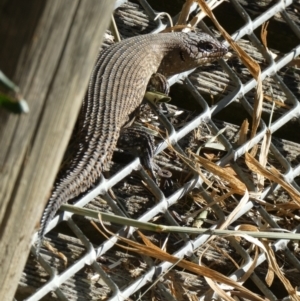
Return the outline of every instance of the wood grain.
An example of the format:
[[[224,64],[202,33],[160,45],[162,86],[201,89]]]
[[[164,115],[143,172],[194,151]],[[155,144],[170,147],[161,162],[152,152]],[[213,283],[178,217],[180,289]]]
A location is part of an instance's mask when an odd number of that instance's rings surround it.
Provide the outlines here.
[[[37,226],[68,142],[86,89],[88,80],[113,8],[114,1],[104,0],[77,1],[73,0],[24,1],[20,0],[2,1],[0,3],[0,36],[2,43],[0,54],[0,68],[18,84],[30,107],[29,115],[22,116],[13,115],[0,111],[0,272],[0,300],[11,300],[14,295],[21,273],[28,255],[31,236]]]

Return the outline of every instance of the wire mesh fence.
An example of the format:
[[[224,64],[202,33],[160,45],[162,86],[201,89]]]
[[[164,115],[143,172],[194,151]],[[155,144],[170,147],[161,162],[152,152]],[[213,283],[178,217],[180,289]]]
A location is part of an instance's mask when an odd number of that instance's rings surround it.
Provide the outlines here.
[[[117,158],[112,164],[109,174],[101,177],[99,183],[77,200],[74,205],[147,222],[176,226],[195,226],[199,213],[205,214],[199,220],[202,227],[214,229],[226,221],[241,199],[240,195],[232,193],[220,178],[202,166],[201,173],[195,171],[196,163],[180,160],[180,154],[201,153],[214,160],[230,174],[242,180],[250,191],[257,191],[257,176],[247,169],[244,155],[250,149],[261,142],[268,130],[271,134],[287,127],[289,132],[296,133],[299,128],[299,85],[297,81],[300,75],[294,59],[300,54],[299,1],[257,1],[247,2],[231,0],[224,3],[234,14],[240,16],[239,24],[231,36],[250,56],[254,57],[261,67],[264,93],[263,116],[257,134],[244,142],[238,141],[242,121],[247,118],[251,119],[256,82],[236,56],[170,79],[171,84],[176,84],[170,93],[186,103],[190,98],[194,104],[193,112],[168,105],[159,108],[150,104],[151,112],[145,104],[145,115],[139,116],[138,123],[151,123],[155,129],[165,129],[169,139],[158,139],[155,161],[159,166],[172,171],[172,179],[162,179],[157,184],[143,168],[138,158],[125,163]],[[173,262],[159,261],[145,255],[121,249],[115,236],[104,237],[91,226],[90,220],[101,226],[98,220],[88,217],[81,217],[68,212],[61,212],[52,221],[47,229],[46,246],[41,251],[41,256],[36,260],[34,243],[17,292],[15,300],[149,300],[153,297],[157,300],[203,300],[217,297],[203,277],[189,271],[173,267]],[[255,255],[247,240],[239,240],[233,237],[218,237],[208,243],[212,236],[210,232],[198,235],[155,233],[145,232],[151,241],[177,258],[186,258],[197,263],[201,257],[206,265],[240,282],[252,272],[246,287],[270,300],[287,298],[291,293],[276,275],[270,288],[265,278],[268,271],[268,261],[264,252]],[[229,230],[243,224],[263,229],[272,229],[299,233],[299,207],[291,205],[291,196],[279,185],[266,179],[260,193],[248,199],[230,221]],[[150,32],[159,32],[168,25],[165,17],[152,21],[157,14],[147,1],[140,0],[139,4],[122,1],[116,2],[115,19],[123,38]],[[285,181],[299,192],[299,178],[300,168],[299,143],[273,135],[267,161],[280,171]],[[275,256],[292,288],[300,285],[300,253],[298,245],[288,240],[279,239],[271,244]],[[272,56],[267,52],[259,40],[256,29],[269,20],[274,20],[285,27],[287,35],[294,35],[294,40],[284,53],[274,50]],[[106,224],[116,235],[139,240],[134,228],[122,227],[112,224]],[[202,22],[199,27],[209,32],[209,28]]]

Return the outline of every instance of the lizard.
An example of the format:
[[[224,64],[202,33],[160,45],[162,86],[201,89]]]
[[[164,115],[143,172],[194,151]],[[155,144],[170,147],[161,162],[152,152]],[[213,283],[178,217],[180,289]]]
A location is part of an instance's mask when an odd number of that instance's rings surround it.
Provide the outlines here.
[[[126,39],[112,45],[100,52],[93,69],[76,125],[75,148],[73,157],[65,172],[55,182],[52,193],[41,219],[41,223],[37,241],[37,255],[38,253],[48,225],[61,205],[87,191],[99,179],[102,172],[106,170],[114,151],[122,128],[128,120],[128,116],[141,104],[149,81],[152,75],[157,73],[162,75],[165,79],[171,76],[197,67],[222,57],[227,53],[227,47],[211,36],[202,32],[173,32],[169,33],[147,34]]]

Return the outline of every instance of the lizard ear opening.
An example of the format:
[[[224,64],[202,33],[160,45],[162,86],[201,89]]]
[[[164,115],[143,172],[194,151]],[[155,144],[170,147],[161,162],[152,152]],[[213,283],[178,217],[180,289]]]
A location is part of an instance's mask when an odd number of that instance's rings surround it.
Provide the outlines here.
[[[182,61],[185,61],[184,52],[182,51],[180,51],[180,57]]]

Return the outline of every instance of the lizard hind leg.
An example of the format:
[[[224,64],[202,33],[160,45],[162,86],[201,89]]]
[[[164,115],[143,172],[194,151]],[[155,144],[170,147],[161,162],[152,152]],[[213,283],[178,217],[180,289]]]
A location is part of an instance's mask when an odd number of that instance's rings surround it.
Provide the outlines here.
[[[141,163],[150,173],[153,179],[157,180],[157,176],[160,172],[160,167],[154,163],[153,159],[156,146],[154,138],[152,134],[148,133],[147,129],[144,129],[141,127],[132,126],[136,116],[142,113],[141,107],[138,107],[132,114],[130,118],[130,122],[125,125],[121,131],[121,134],[118,141],[118,147],[127,149],[136,156],[140,156]],[[165,76],[159,73],[154,73],[151,77],[147,87],[147,91],[151,91],[162,93],[167,96],[169,92],[170,87],[168,82]]]
[[[136,127],[132,125],[135,119],[136,115],[139,115],[140,111],[140,106],[132,114],[129,122],[125,125],[121,131],[121,134],[118,141],[118,146],[125,149],[129,148],[131,152],[133,152],[135,156],[139,156],[141,160],[142,165],[149,171],[153,179],[157,179],[155,174],[161,169],[153,162],[153,158],[155,149],[155,143],[153,135],[149,134],[146,129]],[[168,95],[170,88],[169,84],[165,76],[159,73],[156,73],[151,76],[147,87],[147,91],[152,91],[162,93]]]
[[[121,132],[118,142],[118,147],[128,149],[129,147],[130,152],[134,154],[135,156],[139,156],[141,160],[142,165],[149,171],[151,175],[154,179],[156,178],[155,173],[159,168],[153,161],[153,159],[155,148],[155,144],[154,137],[150,134],[144,129],[135,127],[130,127],[128,128],[124,128]]]

